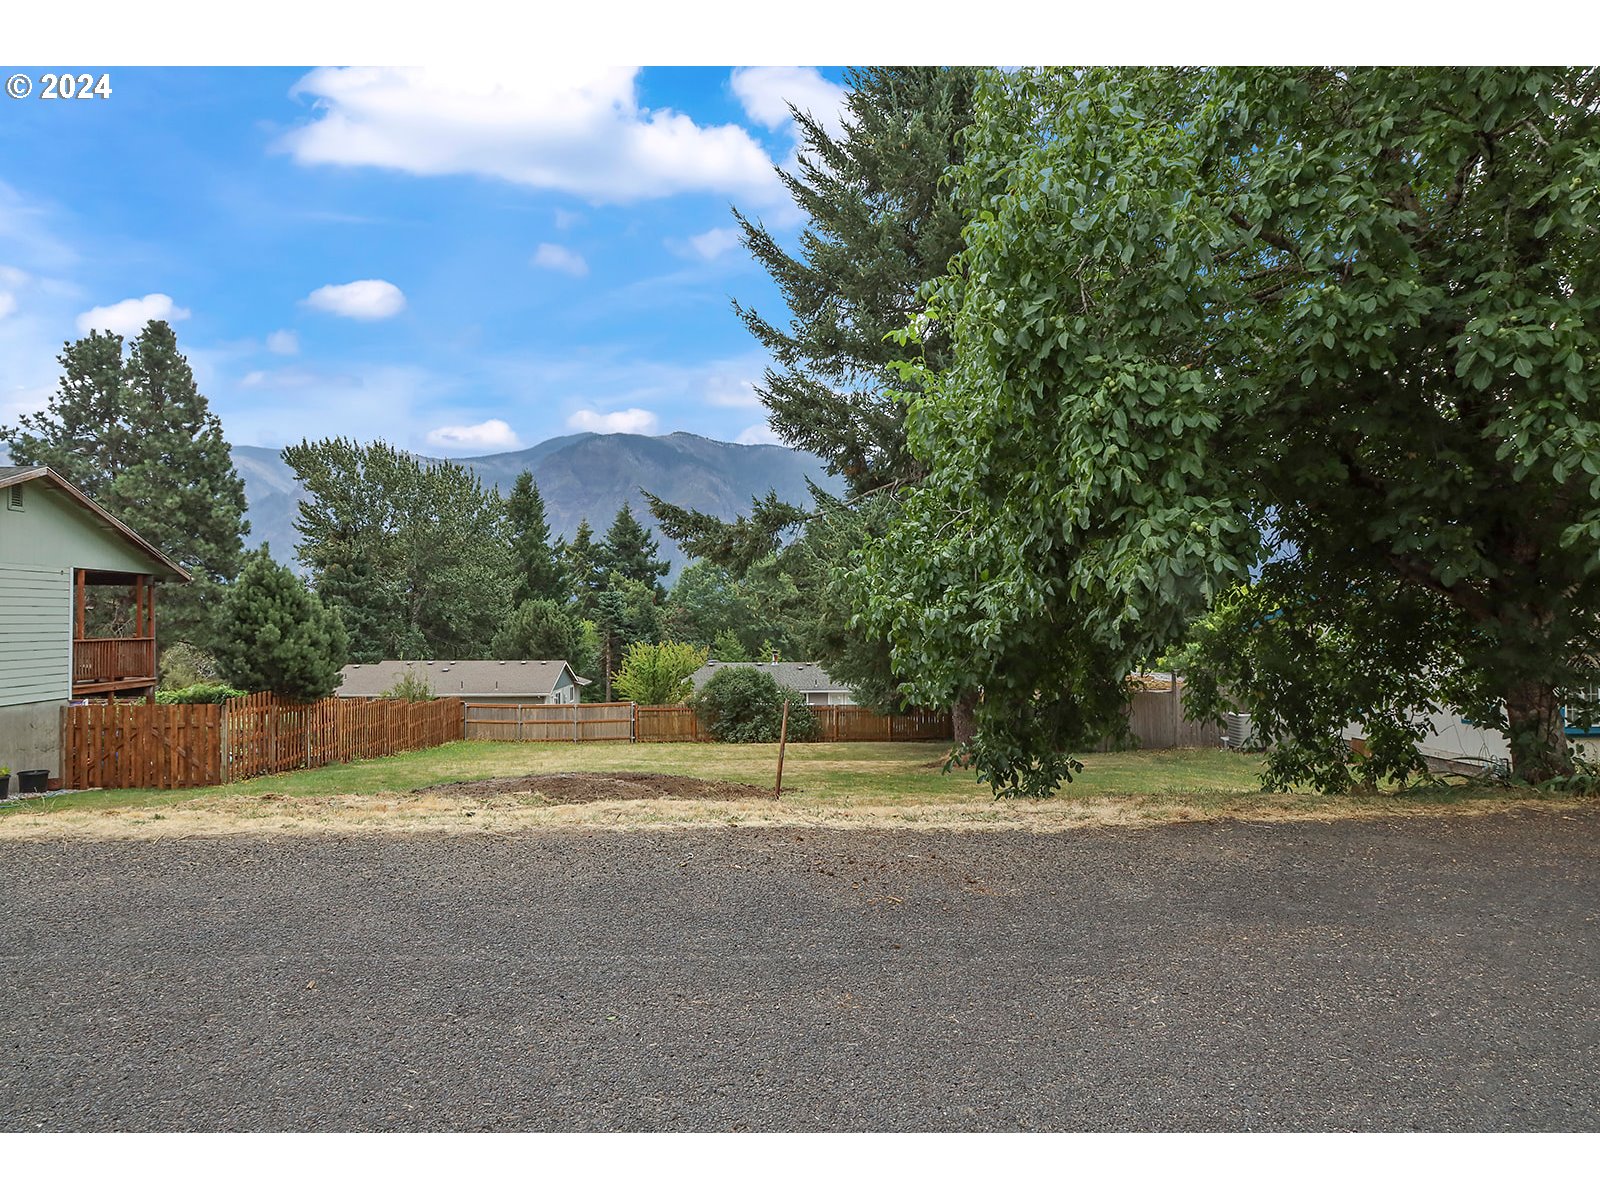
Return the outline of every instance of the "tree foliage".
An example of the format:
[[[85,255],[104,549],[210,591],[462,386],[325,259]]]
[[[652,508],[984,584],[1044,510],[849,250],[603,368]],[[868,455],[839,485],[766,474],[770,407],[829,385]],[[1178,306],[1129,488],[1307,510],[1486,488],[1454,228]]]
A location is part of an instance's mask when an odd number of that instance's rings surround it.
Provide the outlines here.
[[[658,542],[635,517],[629,504],[624,502],[602,542],[599,560],[608,573],[613,572],[650,588],[658,601],[665,598],[665,592],[658,580],[669,571],[669,563],[655,557],[659,550]]]
[[[1376,722],[1379,770],[1406,768],[1401,709],[1431,697],[1483,715],[1510,733],[1518,775],[1532,781],[1570,769],[1558,708],[1563,690],[1592,674],[1600,582],[1600,416],[1592,393],[1600,320],[1596,218],[1600,163],[1600,76],[1583,70],[1090,70],[987,76],[957,184],[968,246],[910,335],[936,330],[952,348],[947,369],[912,370],[908,439],[930,472],[869,558],[870,623],[889,637],[913,698],[931,704],[983,683],[978,765],[996,786],[1046,792],[1070,771],[1062,750],[1117,727],[1125,673],[1183,638],[1187,623],[1258,570],[1250,601],[1218,638],[1264,650],[1253,668],[1220,653],[1216,681],[1249,694],[1259,721],[1294,734],[1296,748],[1273,759],[1276,780],[1332,785],[1347,753],[1336,732],[1347,721]],[[1282,610],[1288,620],[1257,627],[1259,613]]]
[[[843,135],[835,136],[807,113],[794,111],[800,144],[796,170],[778,174],[809,222],[793,255],[763,227],[736,213],[745,247],[779,286],[792,319],[785,330],[746,306],[734,305],[746,325],[777,362],[757,391],[773,429],[786,443],[816,453],[846,480],[852,494],[905,481],[919,472],[905,445],[902,408],[886,393],[896,380],[891,364],[898,354],[883,339],[917,313],[922,285],[942,275],[961,245],[962,216],[943,184],[943,174],[960,156],[959,136],[970,120],[974,71],[968,68],[874,67],[847,71]]]
[[[639,704],[663,705],[684,703],[692,695],[693,689],[690,677],[708,661],[707,649],[682,642],[666,641],[658,643],[635,643],[629,646],[613,679],[613,693]]]
[[[900,679],[891,671],[888,644],[853,621],[857,600],[846,585],[847,572],[870,529],[886,516],[893,493],[922,473],[906,445],[903,407],[892,393],[908,387],[891,365],[904,354],[886,338],[920,311],[922,291],[961,249],[963,216],[943,176],[962,157],[962,134],[971,119],[975,71],[969,68],[891,67],[848,71],[843,132],[836,136],[803,113],[795,114],[801,142],[796,171],[779,173],[808,222],[794,253],[758,224],[739,217],[744,245],[778,285],[791,316],[786,329],[745,305],[735,309],[776,363],[757,390],[773,428],[786,443],[817,453],[847,483],[848,507],[815,488],[810,510],[765,496],[748,516],[729,522],[649,498],[659,527],[686,550],[728,569],[773,601],[788,591],[792,606],[769,610],[768,627],[759,634],[740,633],[751,646],[768,637],[794,658],[815,658],[872,704],[896,706]],[[934,330],[923,348],[931,368],[943,365],[943,337]]]
[[[321,594],[353,630],[356,660],[482,657],[509,606],[512,570],[505,505],[466,468],[451,462],[425,463],[380,441],[364,445],[343,438],[300,443],[282,455],[306,489],[295,527],[302,534],[299,554]]]
[[[193,575],[191,584],[162,585],[159,604],[161,633],[208,651],[217,648],[213,620],[222,585],[236,577],[242,563],[246,500],[220,423],[197,388],[170,324],[151,320],[124,353],[121,336],[95,331],[65,346],[59,358],[63,374],[44,411],[25,415],[0,431],[14,462],[52,467]]]
[[[722,667],[712,675],[693,697],[692,705],[700,722],[717,741],[737,743],[777,742],[782,731],[783,704],[789,702],[787,736],[790,741],[813,741],[820,732],[815,716],[807,706],[802,695],[777,683],[771,675],[752,666]]]
[[[586,678],[595,678],[599,670],[599,635],[593,624],[555,601],[547,599],[523,601],[507,618],[496,633],[492,645],[492,656],[498,659],[523,660],[566,660],[577,674]]]
[[[532,599],[564,599],[565,579],[561,562],[550,542],[550,530],[542,497],[530,471],[523,471],[516,479],[506,505],[514,579],[511,600],[514,605]]]
[[[391,685],[379,694],[379,699],[423,702],[435,700],[438,696],[428,679],[421,672],[408,668]]]
[[[268,691],[295,702],[310,702],[329,696],[338,688],[349,642],[337,614],[327,609],[295,573],[274,561],[265,545],[249,557],[237,581],[228,590],[219,615],[222,650],[218,660],[228,680],[246,692]]]

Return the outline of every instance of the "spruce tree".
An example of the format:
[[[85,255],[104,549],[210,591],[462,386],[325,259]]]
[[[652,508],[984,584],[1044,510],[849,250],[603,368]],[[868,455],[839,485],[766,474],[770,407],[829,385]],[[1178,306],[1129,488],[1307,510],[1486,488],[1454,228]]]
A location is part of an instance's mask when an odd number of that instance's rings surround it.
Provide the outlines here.
[[[506,504],[510,529],[514,576],[512,600],[515,605],[531,599],[561,599],[565,581],[561,564],[550,543],[550,530],[543,500],[531,471],[524,471],[517,478]]]
[[[659,602],[667,595],[658,580],[669,570],[668,562],[653,558],[659,551],[659,543],[632,514],[631,505],[625,502],[618,512],[603,542],[603,562],[607,569],[650,588]]]
[[[164,640],[189,642],[204,650],[217,649],[214,616],[222,585],[235,577],[242,562],[246,499],[220,424],[198,389],[169,324],[151,320],[123,356],[122,338],[98,331],[65,346],[59,358],[64,374],[45,411],[22,416],[16,425],[0,429],[15,462],[51,467],[189,571],[194,582],[161,587],[157,626]]]
[[[585,608],[593,595],[602,588],[604,580],[603,559],[603,546],[595,543],[593,530],[585,517],[580,522],[572,541],[561,548],[561,561],[569,598],[581,608]]]
[[[222,649],[218,662],[231,683],[250,692],[267,691],[296,702],[311,702],[331,695],[338,687],[349,644],[342,624],[292,571],[273,560],[265,546],[250,556],[236,583],[228,588],[218,618]]]

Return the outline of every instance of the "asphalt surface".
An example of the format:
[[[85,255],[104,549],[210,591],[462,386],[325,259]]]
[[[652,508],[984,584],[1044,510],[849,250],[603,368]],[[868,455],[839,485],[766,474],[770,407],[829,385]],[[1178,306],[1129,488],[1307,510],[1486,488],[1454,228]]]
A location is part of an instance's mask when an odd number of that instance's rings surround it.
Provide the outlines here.
[[[0,843],[0,1126],[9,1129],[1600,1129],[1600,814],[1289,825],[1212,824],[1057,835],[753,830],[468,836]]]

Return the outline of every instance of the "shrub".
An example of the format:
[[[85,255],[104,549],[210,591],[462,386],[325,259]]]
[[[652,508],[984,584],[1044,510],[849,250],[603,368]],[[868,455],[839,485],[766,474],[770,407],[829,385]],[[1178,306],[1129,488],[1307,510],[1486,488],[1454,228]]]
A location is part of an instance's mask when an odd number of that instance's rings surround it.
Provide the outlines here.
[[[415,671],[407,670],[391,686],[379,695],[378,699],[399,700],[414,702],[432,701],[438,698],[427,679]]]
[[[768,674],[754,667],[729,667],[717,670],[695,696],[692,705],[700,722],[716,740],[726,742],[775,742],[779,738],[784,700],[790,701],[788,737],[792,741],[813,741],[820,732],[815,717],[799,693],[781,686]]]
[[[180,641],[169,646],[161,653],[159,665],[160,690],[172,692],[184,691],[196,685],[225,683],[215,656],[189,643]],[[210,701],[169,701],[199,703]]]
[[[616,694],[640,704],[676,704],[688,700],[693,690],[689,676],[707,663],[708,651],[683,642],[667,641],[658,644],[634,643],[628,647],[620,667],[613,677],[613,689]]]
[[[245,691],[220,682],[198,682],[185,687],[158,689],[155,695],[156,704],[221,704],[230,699],[247,695]]]
[[[228,590],[217,623],[222,649],[218,660],[230,682],[249,691],[270,691],[290,701],[311,702],[332,695],[339,684],[349,642],[338,614],[326,608],[297,575],[274,561],[264,546],[249,557],[236,582]]]

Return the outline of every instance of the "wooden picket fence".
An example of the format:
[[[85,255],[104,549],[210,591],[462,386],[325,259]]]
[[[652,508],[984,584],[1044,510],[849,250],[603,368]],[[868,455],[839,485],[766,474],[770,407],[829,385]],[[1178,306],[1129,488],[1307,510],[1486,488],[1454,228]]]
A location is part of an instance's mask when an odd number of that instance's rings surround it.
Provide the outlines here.
[[[575,704],[483,704],[469,702],[464,705],[464,737],[470,740],[521,741],[635,741],[634,706],[627,702]]]
[[[224,707],[224,778],[233,780],[383,756],[436,746],[463,738],[463,703],[458,699],[416,701],[332,697],[310,704],[292,704],[264,692],[227,701]]]
[[[535,741],[566,741],[703,742],[713,740],[701,728],[692,708],[682,705],[634,705],[623,703],[558,705],[466,704],[465,736],[472,740]],[[854,742],[949,740],[952,736],[950,713],[929,712],[887,716],[853,705],[811,707],[819,726],[820,740]]]
[[[168,788],[207,786],[263,775],[397,753],[440,745],[463,738],[463,704],[458,698],[419,702],[331,698],[311,704],[295,704],[259,693],[216,705],[72,705],[63,709],[63,787]]]
[[[222,771],[223,714],[220,705],[138,705],[118,703],[64,707],[62,732],[63,786],[67,788],[165,788],[209,786],[224,782]]]

